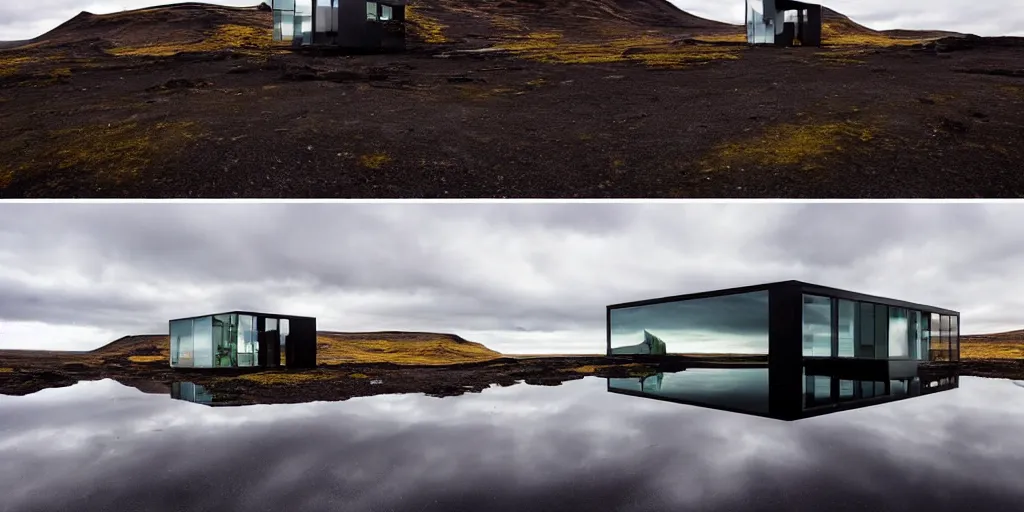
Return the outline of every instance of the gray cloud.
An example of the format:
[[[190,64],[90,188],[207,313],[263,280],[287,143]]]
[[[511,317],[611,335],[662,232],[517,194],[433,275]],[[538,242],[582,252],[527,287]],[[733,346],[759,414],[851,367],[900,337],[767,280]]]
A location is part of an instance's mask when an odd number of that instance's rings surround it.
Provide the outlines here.
[[[825,3],[826,6],[850,16],[856,21],[879,30],[899,28],[908,29],[950,30],[990,36],[999,35],[1024,35],[1024,15],[1012,0],[992,0],[982,5],[972,5],[969,16],[964,14],[963,3],[955,0],[909,0],[895,4],[887,0],[833,0]],[[33,38],[55,27],[83,10],[99,14],[152,6],[171,2],[154,2],[150,0],[120,0],[116,2],[101,0],[85,3],[68,0],[36,0],[32,2],[4,2],[0,7],[0,40],[16,40]],[[742,25],[744,19],[743,0],[725,0],[714,2],[691,0],[669,0],[679,7],[701,17]],[[258,0],[223,0],[215,3],[223,5],[242,6],[257,5]]]
[[[172,204],[0,204],[0,347],[90,349],[125,334],[166,332],[166,319],[224,310],[249,309],[318,316],[321,329],[343,331],[398,329],[456,332],[471,337],[478,333],[504,352],[604,351],[604,305],[699,291],[793,279],[961,310],[964,333],[1020,329],[1024,302],[1015,279],[1024,247],[1024,205],[930,204],[223,204]],[[60,330],[69,325],[95,329],[91,338],[76,338]],[[47,336],[32,338],[28,322],[52,329]]]

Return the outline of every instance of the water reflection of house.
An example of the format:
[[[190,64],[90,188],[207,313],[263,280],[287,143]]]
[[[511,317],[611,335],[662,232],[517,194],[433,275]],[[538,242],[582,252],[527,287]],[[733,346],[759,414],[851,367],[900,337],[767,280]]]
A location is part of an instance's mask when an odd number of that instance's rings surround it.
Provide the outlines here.
[[[200,385],[195,384],[191,382],[174,382],[171,386],[171,398],[202,404],[213,404],[213,395],[207,389]]]
[[[296,46],[309,46],[370,49],[403,49],[405,45],[405,12],[406,0],[367,1],[363,0],[272,0],[273,18],[273,37],[275,41],[290,41]]]

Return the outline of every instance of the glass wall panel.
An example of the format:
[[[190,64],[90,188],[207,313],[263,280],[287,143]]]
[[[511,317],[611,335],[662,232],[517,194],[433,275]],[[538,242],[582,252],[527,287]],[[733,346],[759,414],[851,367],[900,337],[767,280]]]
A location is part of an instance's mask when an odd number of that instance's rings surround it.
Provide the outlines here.
[[[888,358],[909,358],[909,345],[908,347],[909,333],[908,312],[905,308],[889,307],[888,332]]]
[[[921,333],[921,311],[910,310],[908,313],[908,357],[913,360],[921,360],[921,349],[920,345]]]
[[[763,0],[747,0],[747,33],[748,43],[753,44],[770,44],[774,43],[775,37],[775,30],[773,24],[774,13],[771,13],[767,16],[763,15],[765,10]]]
[[[184,367],[192,367],[193,363],[192,322],[192,318],[170,322],[171,362],[172,365]]]
[[[331,0],[316,0],[316,10],[315,31],[318,33],[324,34],[332,31],[331,17],[332,11],[332,4]]]
[[[875,350],[874,357],[877,359],[886,359],[888,356],[888,345],[887,341],[888,335],[888,307],[884,305],[874,305],[875,311],[874,317],[875,321]]]
[[[238,317],[237,313],[229,315],[218,315],[213,318],[214,362],[214,367],[237,367]]]
[[[375,2],[366,2],[366,17],[368,21],[378,21],[378,4]]]
[[[930,315],[926,313],[922,313],[921,320],[922,323],[921,328],[921,359],[926,361],[930,360],[930,353],[931,333],[930,326],[931,324],[930,319]]]
[[[955,361],[959,360],[959,335],[958,316],[950,316],[950,360]]]
[[[875,332],[874,305],[869,303],[858,303],[858,315],[856,326],[856,357],[861,358],[874,358]]]
[[[948,341],[945,337],[940,315],[936,314],[931,314],[931,332],[930,355],[930,360],[935,361],[943,361],[947,360],[948,350]],[[948,319],[947,324],[948,327]]]
[[[194,361],[193,366],[199,368],[209,368],[213,367],[214,357],[214,345],[212,323],[212,317],[207,316],[205,317],[197,318],[193,320],[193,327]]]
[[[768,329],[769,325],[768,294],[766,290],[741,294],[663,303],[610,310],[611,354],[768,354]]]
[[[313,0],[296,0],[295,4],[294,19],[294,38],[301,39],[303,44],[309,44],[312,40],[312,24]]]
[[[831,324],[832,320],[831,299],[827,297],[803,295],[803,356],[809,356],[828,357],[832,356],[831,349]]]
[[[238,328],[237,332],[238,340],[238,353],[237,358],[238,366],[243,367],[248,367],[255,366],[257,362],[257,354],[258,346],[254,323],[255,317],[247,315],[238,315]]]
[[[386,21],[391,20],[393,15],[392,12],[392,7],[388,5],[383,5],[383,3],[380,7],[380,12],[379,21]]]
[[[279,323],[280,362],[281,366],[286,364],[286,347],[287,337],[289,333],[289,319],[281,319]]]
[[[856,302],[845,300],[838,300],[838,357],[855,357],[856,306]]]

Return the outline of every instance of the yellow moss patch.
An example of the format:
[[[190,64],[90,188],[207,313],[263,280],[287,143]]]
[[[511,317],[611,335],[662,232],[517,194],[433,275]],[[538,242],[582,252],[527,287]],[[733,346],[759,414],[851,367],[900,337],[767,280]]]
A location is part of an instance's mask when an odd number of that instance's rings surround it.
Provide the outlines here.
[[[499,358],[501,354],[491,350],[478,343],[471,342],[459,343],[450,339],[440,338],[432,339],[428,338],[407,340],[361,339],[336,339],[329,336],[318,336],[318,362],[325,364],[334,364],[360,362],[370,363],[379,362],[389,362],[399,364],[412,364],[435,365],[483,361]]]
[[[364,379],[368,378],[368,376],[364,374],[360,373],[355,373],[348,375],[352,378],[360,379]]]
[[[0,367],[0,373],[13,373],[13,368],[5,367]]]
[[[618,38],[597,42],[573,42],[565,41],[560,32],[535,32],[511,39],[500,46],[524,58],[550,63],[565,64],[593,64],[623,62],[636,62],[658,67],[679,68],[689,64],[721,60],[738,60],[740,52],[746,47],[723,47],[708,45],[673,45],[670,39],[662,36],[646,35]]]
[[[1010,343],[997,343],[971,342],[969,343],[961,343],[960,348],[960,353],[961,359],[1024,359],[1024,344]]]
[[[159,57],[191,52],[205,52],[229,49],[238,49],[244,53],[259,53],[268,49],[273,45],[271,28],[246,26],[242,25],[229,24],[220,26],[216,29],[203,40],[192,42],[171,43],[143,46],[125,46],[106,50],[111,54],[121,56],[152,56]],[[256,52],[251,50],[261,50]]]
[[[738,33],[736,34],[698,35],[692,38],[699,41],[714,42],[728,42],[743,43],[747,42],[746,34]]]
[[[436,19],[422,13],[419,8],[415,8],[411,5],[407,5],[405,14],[406,18],[406,23],[409,34],[425,43],[432,44],[439,44],[449,42],[444,33],[444,29],[448,27],[441,23]]]
[[[377,170],[381,169],[385,165],[391,162],[391,158],[387,153],[379,152],[360,156],[359,161],[361,165],[367,168]]]
[[[27,57],[0,57],[0,76],[9,76],[17,73],[21,65],[33,61],[34,59]]]
[[[14,179],[14,171],[10,170],[0,169],[0,190],[7,188]]]
[[[168,358],[165,356],[155,355],[143,356],[137,355],[127,357],[129,361],[139,363],[146,363],[168,361]]]
[[[319,380],[325,380],[330,378],[330,376],[322,373],[287,373],[262,372],[258,373],[240,375],[237,379],[242,379],[264,385],[271,385],[294,384]]]
[[[148,167],[152,160],[179,148],[184,143],[196,137],[195,123],[187,122],[159,123],[153,126],[144,126],[134,123],[82,127],[51,132],[51,142],[48,146],[49,153],[44,160],[56,168],[95,172],[98,177],[117,181],[127,177],[135,176],[138,172]]]
[[[871,46],[876,47],[899,46],[908,46],[923,42],[924,40],[895,38],[880,34],[864,32],[850,24],[845,22],[827,22],[822,24],[822,45],[839,46]]]
[[[490,21],[492,26],[500,31],[511,32],[521,32],[527,29],[521,19],[505,16],[495,16]]]
[[[820,158],[828,154],[842,151],[848,147],[872,141],[875,135],[868,127],[852,122],[796,125],[788,124],[770,127],[768,132],[758,137],[736,142],[723,144],[716,147],[712,154],[702,162],[703,167],[711,169],[747,165],[771,166],[780,165],[801,165],[806,169],[816,168],[819,164]]]

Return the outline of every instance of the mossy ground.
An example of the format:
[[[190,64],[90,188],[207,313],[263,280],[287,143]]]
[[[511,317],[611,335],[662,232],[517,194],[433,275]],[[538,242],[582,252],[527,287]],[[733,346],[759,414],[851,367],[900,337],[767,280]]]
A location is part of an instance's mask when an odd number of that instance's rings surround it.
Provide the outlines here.
[[[320,364],[367,363],[389,362],[399,364],[415,364],[434,365],[485,361],[501,357],[500,353],[491,350],[478,343],[467,342],[461,343],[441,337],[410,340],[366,339],[333,339],[329,336],[319,336],[317,359]]]
[[[129,361],[137,363],[145,363],[164,362],[169,360],[167,356],[159,355],[135,355],[127,357]]]
[[[435,18],[426,14],[414,4],[406,5],[406,13],[407,35],[424,43],[431,44],[442,44],[449,41],[445,34],[446,25],[443,24]]]
[[[703,162],[703,167],[707,170],[719,170],[727,168],[746,166],[799,166],[808,170],[822,167],[822,158],[834,153],[866,148],[876,136],[873,128],[858,122],[847,121],[800,124],[785,124],[768,126],[763,134],[743,140],[719,145],[713,151]]]
[[[235,378],[263,385],[282,385],[297,384],[319,380],[327,380],[333,378],[330,374],[319,372],[304,372],[300,373],[294,372],[262,372],[258,373],[246,374],[235,377]]]
[[[14,369],[9,367],[0,367],[0,373],[13,373],[14,371]]]
[[[561,32],[556,31],[534,32],[520,36],[511,36],[499,46],[525,58],[554,64],[595,64],[625,62],[641,63],[647,66],[678,69],[691,64],[722,60],[737,60],[745,47],[740,46],[733,47],[696,44],[673,44],[672,40],[664,36],[650,35],[616,38],[593,42],[583,42],[566,40]]]
[[[961,359],[1024,359],[1024,343],[1008,343],[1004,342],[996,343],[973,342],[969,343],[961,343],[960,348],[960,355]]]
[[[268,27],[260,27],[231,24],[226,24],[218,27],[206,37],[196,41],[175,43],[167,43],[139,46],[120,46],[106,50],[110,54],[120,56],[137,56],[160,57],[172,56],[181,53],[208,52],[229,49],[234,49],[243,53],[250,53],[259,55],[276,46],[272,39],[272,29]]]

